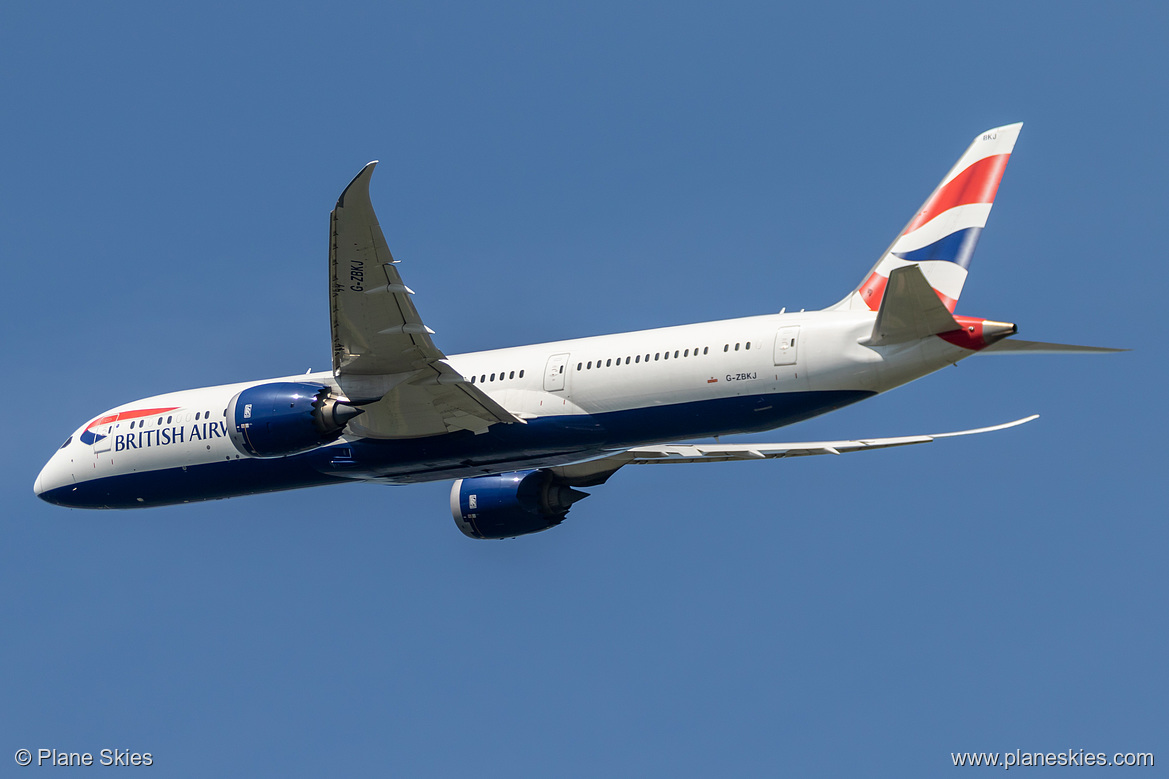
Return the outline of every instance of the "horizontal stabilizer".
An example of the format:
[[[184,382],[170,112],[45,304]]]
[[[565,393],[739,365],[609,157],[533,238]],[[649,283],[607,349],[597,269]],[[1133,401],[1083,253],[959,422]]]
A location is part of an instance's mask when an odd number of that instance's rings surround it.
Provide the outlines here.
[[[982,354],[1022,354],[1026,353],[1035,354],[1109,353],[1131,351],[1126,349],[1028,341],[1007,338],[997,342],[981,350]]]
[[[896,269],[891,272],[868,345],[879,346],[915,341],[933,335],[960,330],[961,326],[948,311],[917,265],[908,265]]]

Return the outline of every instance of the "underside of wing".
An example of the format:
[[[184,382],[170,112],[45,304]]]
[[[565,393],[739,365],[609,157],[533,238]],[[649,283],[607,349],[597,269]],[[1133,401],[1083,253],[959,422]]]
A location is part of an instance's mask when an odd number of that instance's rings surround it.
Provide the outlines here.
[[[445,356],[432,340],[433,331],[424,324],[411,299],[414,293],[402,282],[370,201],[369,184],[376,162],[371,162],[357,175],[341,195],[331,216],[330,245],[330,305],[334,377],[349,400],[367,412],[349,423],[350,433],[377,438],[403,438],[435,435],[458,430],[481,432],[492,424],[517,422],[512,415],[445,363]]]
[[[991,432],[1010,428],[1035,420],[1038,414],[1014,421],[989,427],[937,434],[885,438],[776,444],[760,443],[736,444],[671,444],[633,448],[599,459],[550,469],[558,479],[570,486],[588,487],[602,483],[624,465],[657,464],[680,464],[760,460],[828,454],[838,455],[852,452],[865,451],[932,442],[937,439]]]
[[[441,359],[415,372],[377,377],[363,377],[360,382],[350,381],[350,385],[372,386],[370,381],[385,380],[388,388],[379,400],[361,405],[365,413],[350,423],[349,429],[353,434],[375,438],[414,438],[465,430],[480,433],[496,422],[511,423],[519,421],[504,408],[466,381]]]

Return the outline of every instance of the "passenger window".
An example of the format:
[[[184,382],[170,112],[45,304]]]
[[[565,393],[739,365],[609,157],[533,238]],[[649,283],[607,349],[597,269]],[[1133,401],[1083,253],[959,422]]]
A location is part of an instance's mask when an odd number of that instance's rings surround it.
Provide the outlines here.
[[[476,378],[478,377],[472,376],[470,380],[470,381],[472,384],[476,384]]]
[[[689,355],[689,349],[686,349],[684,353],[683,354],[684,357],[688,357]]]
[[[635,358],[635,363],[640,363],[641,359],[641,356],[639,355],[638,354]]]
[[[746,342],[745,346],[745,350],[750,350],[751,346],[751,344],[750,342]]]
[[[197,421],[200,419],[200,412],[196,412],[194,419]],[[131,429],[134,427],[133,423],[131,423]]]
[[[172,422],[172,416],[168,416],[167,419],[167,424],[171,424]]]
[[[590,369],[591,371],[592,365],[592,361],[589,361],[586,366],[586,369]]]
[[[740,347],[740,343],[736,343],[735,346],[735,351],[739,351]]]
[[[519,378],[523,378],[524,376],[524,370],[521,369],[519,373]],[[578,370],[579,368],[579,362],[578,364]]]
[[[679,354],[679,350],[675,350],[674,355],[673,355],[675,359],[678,358]]]
[[[612,363],[612,360],[610,359],[609,358],[606,362],[606,367],[611,367]]]
[[[583,367],[583,363],[582,362],[578,362],[577,369],[578,371],[582,370]]]
[[[728,352],[729,350],[729,344],[725,344],[727,345],[724,345],[724,352]]]
[[[631,361],[631,357],[627,356],[625,359],[625,364],[628,365],[629,365]]]
[[[704,347],[703,349],[703,353],[704,355],[708,354],[709,348],[710,347]]]
[[[660,358],[660,353],[655,353],[654,358],[655,361],[658,361]]]
[[[482,374],[480,377],[480,382],[486,382],[487,378],[486,374]]]
[[[509,379],[514,379],[515,377],[515,371],[511,371],[509,375]],[[561,370],[563,371],[563,366]]]

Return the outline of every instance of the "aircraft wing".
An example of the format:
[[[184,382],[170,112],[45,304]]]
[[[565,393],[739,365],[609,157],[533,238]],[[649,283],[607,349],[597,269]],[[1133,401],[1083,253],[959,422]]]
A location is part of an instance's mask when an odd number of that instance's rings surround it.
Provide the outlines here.
[[[937,439],[991,432],[1018,426],[1036,419],[1037,414],[1010,422],[988,427],[938,434],[869,439],[776,444],[760,443],[736,444],[671,444],[632,448],[616,454],[586,462],[550,468],[552,472],[568,486],[585,487],[601,484],[620,468],[626,465],[647,464],[679,464],[770,459],[828,454],[834,455],[932,442]]]
[[[467,382],[445,361],[445,355],[434,343],[410,297],[415,294],[403,283],[376,217],[369,197],[369,183],[377,161],[367,164],[342,193],[331,216],[330,245],[330,307],[334,377],[347,397],[366,412],[348,424],[352,434],[378,438],[406,438],[433,435],[463,429],[479,432],[498,422],[511,423],[519,420],[476,387]]]

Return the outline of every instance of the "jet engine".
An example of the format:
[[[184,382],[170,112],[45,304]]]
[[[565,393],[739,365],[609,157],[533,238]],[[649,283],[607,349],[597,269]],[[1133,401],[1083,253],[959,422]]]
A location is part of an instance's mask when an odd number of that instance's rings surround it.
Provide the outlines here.
[[[551,472],[546,470],[531,470],[457,480],[453,485],[450,498],[452,514],[459,529],[468,537],[479,539],[503,539],[542,531],[562,523],[572,504],[589,495],[556,482]]]
[[[252,457],[265,458],[281,457],[314,449],[339,437],[348,421],[364,411],[333,397],[329,388],[319,384],[280,382],[253,386],[238,393],[229,404],[227,412],[229,437],[239,451]]]

